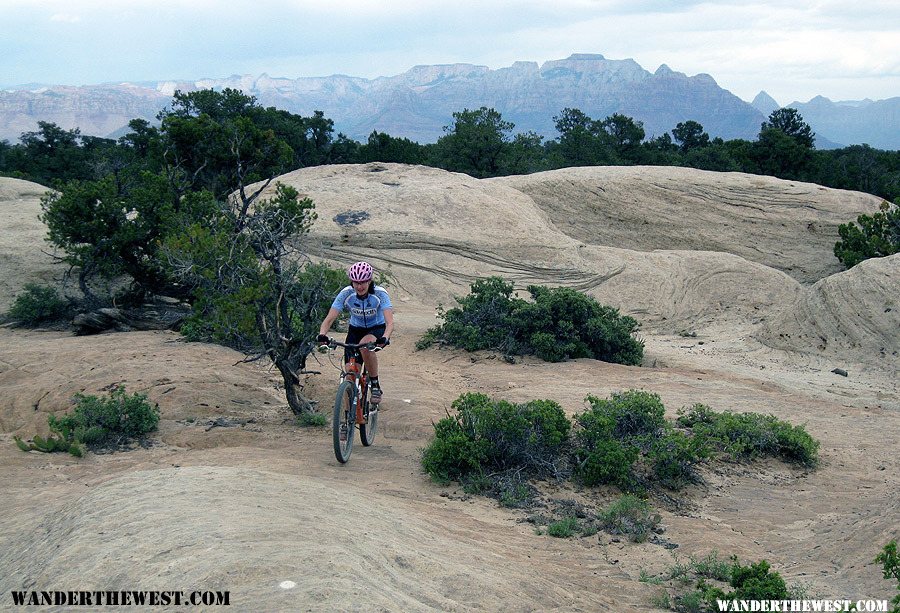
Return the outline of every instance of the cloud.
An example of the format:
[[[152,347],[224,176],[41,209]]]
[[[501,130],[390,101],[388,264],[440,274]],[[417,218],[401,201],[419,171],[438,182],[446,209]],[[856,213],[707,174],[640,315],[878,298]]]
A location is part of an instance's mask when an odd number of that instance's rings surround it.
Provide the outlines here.
[[[69,23],[77,23],[81,21],[80,16],[63,13],[56,13],[50,17],[50,21],[54,22]]]
[[[12,84],[33,81],[65,83],[216,77],[245,73],[290,77],[342,74],[371,78],[398,74],[417,64],[462,62],[500,68],[519,60],[543,62],[579,52],[602,54],[611,59],[631,58],[652,72],[662,63],[687,74],[709,73],[723,86],[747,100],[764,88],[778,99],[822,94],[835,98],[900,96],[900,1],[868,0],[864,11],[843,0],[591,0],[383,0],[229,0],[0,0],[6,33],[0,43],[0,74]]]

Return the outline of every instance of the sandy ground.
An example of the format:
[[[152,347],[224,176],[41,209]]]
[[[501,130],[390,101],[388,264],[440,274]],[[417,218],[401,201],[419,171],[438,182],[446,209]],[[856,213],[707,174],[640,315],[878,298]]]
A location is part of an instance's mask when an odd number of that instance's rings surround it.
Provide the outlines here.
[[[64,332],[0,329],[0,610],[11,609],[11,589],[230,590],[232,609],[244,611],[647,611],[660,588],[638,581],[642,572],[661,573],[678,559],[711,552],[769,561],[791,583],[807,583],[819,598],[890,598],[892,587],[872,560],[886,541],[900,536],[898,340],[898,256],[861,269],[813,278],[808,265],[802,275],[707,247],[669,251],[630,249],[570,236],[523,190],[423,168],[370,166],[308,169],[283,178],[313,195],[321,219],[312,238],[325,255],[341,263],[362,252],[392,272],[398,326],[395,341],[381,356],[386,398],[374,447],[355,446],[350,464],[341,467],[333,457],[329,430],[297,427],[278,388],[278,373],[222,347],[185,343],[173,332],[135,332],[75,338]],[[513,401],[554,398],[571,414],[584,410],[584,397],[635,388],[659,392],[672,418],[681,406],[702,402],[717,410],[764,412],[800,424],[821,442],[821,467],[809,472],[771,460],[752,465],[728,463],[704,469],[704,484],[685,491],[682,510],[662,508],[665,542],[633,545],[603,534],[567,540],[538,535],[522,513],[429,481],[420,468],[419,456],[437,421],[461,392],[478,391]],[[488,353],[414,349],[415,340],[435,321],[434,308],[463,292],[471,276],[508,272],[518,283],[553,282],[583,288],[645,321],[646,363],[633,368],[587,360],[548,365],[530,358],[510,365]],[[67,409],[75,392],[99,393],[117,384],[146,394],[161,407],[162,421],[148,448],[81,458],[18,451],[11,438],[46,431],[46,414]],[[325,411],[333,401],[336,370],[324,359],[306,389]],[[18,184],[3,183],[3,196],[23,210],[37,201]],[[341,213],[360,209],[371,215],[362,225],[345,227],[332,220]],[[0,253],[20,253],[30,243],[3,232]],[[806,249],[796,248],[798,261],[812,262],[823,241],[811,241]],[[555,497],[584,499],[585,492],[549,486]],[[767,192],[792,193],[781,181],[763,179]],[[613,491],[589,493],[597,505],[614,499]],[[592,168],[580,179],[613,182]],[[746,190],[742,176],[731,191]]]

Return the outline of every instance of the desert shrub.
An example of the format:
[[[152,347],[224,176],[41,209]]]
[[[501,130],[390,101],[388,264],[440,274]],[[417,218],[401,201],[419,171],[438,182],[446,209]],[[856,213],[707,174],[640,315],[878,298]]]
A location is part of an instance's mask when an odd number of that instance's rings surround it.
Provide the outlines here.
[[[769,564],[764,560],[743,567],[734,556],[730,568],[730,575],[727,579],[732,590],[726,593],[722,588],[707,584],[706,577],[701,576],[696,567],[692,569],[693,574],[699,577],[694,590],[676,598],[676,610],[693,611],[718,611],[716,600],[772,600],[791,599],[792,595],[779,573],[772,571]]]
[[[568,538],[580,531],[580,524],[577,518],[573,517],[567,517],[550,524],[547,528],[547,534],[557,538]]]
[[[297,424],[301,427],[324,427],[328,425],[328,419],[326,416],[319,413],[311,412],[305,412],[297,417]]]
[[[605,484],[610,484],[625,488],[631,488],[633,481],[632,467],[639,455],[639,450],[635,447],[610,438],[585,436],[582,430],[578,435],[578,446],[575,453],[575,475],[584,485],[591,486]]]
[[[200,289],[196,290],[191,313],[181,325],[180,332],[189,342],[210,342],[225,345],[236,349],[248,345],[252,345],[258,336],[256,329],[256,321],[251,307],[263,296],[264,289],[260,287],[247,286],[228,294],[218,294]]]
[[[543,360],[555,362],[576,358],[588,358],[633,365],[640,364],[643,358],[643,343],[634,336],[640,326],[633,318],[620,315],[617,309],[602,305],[586,295],[567,288],[550,288],[534,285],[528,287],[531,302],[513,296],[513,286],[498,276],[474,281],[468,296],[457,298],[459,306],[439,313],[443,323],[429,330],[416,346],[421,349],[440,341],[471,351],[491,349],[517,355],[535,355]]]
[[[717,586],[708,584],[706,580],[701,578],[696,583],[693,589],[685,593],[681,594],[675,596],[673,609],[681,613],[711,613],[719,610],[716,600],[721,600],[726,598],[725,592]]]
[[[158,407],[147,402],[147,396],[138,392],[128,396],[123,386],[110,391],[106,399],[92,395],[76,394],[76,406],[72,412],[61,417],[50,415],[48,419],[51,429],[59,434],[66,440],[79,442],[91,447],[106,444],[116,444],[139,437],[156,429],[160,415]]]
[[[803,426],[795,426],[779,420],[773,416],[750,412],[737,414],[726,411],[719,414],[703,404],[697,404],[689,409],[681,411],[677,422],[682,426],[691,429],[694,435],[710,446],[735,456],[755,457],[762,455],[769,455],[810,467],[817,466],[819,443],[808,434]]]
[[[743,566],[735,555],[727,562],[719,558],[717,552],[699,560],[691,558],[690,564],[677,561],[668,573],[657,578],[657,585],[662,584],[674,588],[671,596],[665,591],[668,608],[681,612],[705,613],[720,610],[716,600],[795,600],[808,597],[802,588],[788,588],[779,573],[773,571],[765,560]],[[726,593],[725,588],[734,588]]]
[[[630,317],[620,315],[618,309],[600,304],[589,296],[568,288],[550,288],[533,285],[528,287],[533,302],[523,302],[516,311],[515,318],[517,340],[541,359],[554,362],[566,359],[587,357],[604,361],[638,366],[643,358],[643,343],[634,337],[639,327],[637,321]]]
[[[27,283],[23,291],[17,295],[7,315],[9,319],[19,322],[23,325],[33,327],[45,322],[57,320],[66,316],[68,308],[68,302],[61,297],[56,289],[32,283]]]
[[[443,320],[442,324],[427,331],[424,337],[417,343],[417,347],[424,348],[438,341],[443,341],[471,352],[486,349],[496,349],[506,352],[516,353],[516,342],[512,335],[514,323],[514,312],[524,301],[512,297],[513,285],[498,277],[477,280],[471,285],[469,295],[456,298],[459,307],[439,311],[439,317]]]
[[[708,456],[708,448],[704,440],[699,437],[688,436],[681,432],[669,430],[663,436],[652,441],[647,457],[652,467],[654,475],[663,485],[672,489],[678,489],[686,485],[698,481],[692,466]]]
[[[422,464],[426,473],[439,483],[446,484],[452,481],[462,481],[478,474],[483,474],[484,454],[482,450],[483,445],[474,439],[474,432],[471,436],[464,428],[461,416],[453,416],[449,415],[434,424],[435,436],[423,451]]]
[[[735,590],[724,596],[729,600],[737,600],[787,599],[791,596],[783,579],[779,573],[771,571],[770,564],[763,560],[745,567],[735,562],[732,572],[730,584]]]
[[[628,488],[633,481],[632,466],[638,459],[642,447],[648,447],[665,426],[664,408],[658,395],[640,390],[630,390],[620,393],[613,393],[607,400],[588,395],[589,410],[573,417],[579,428],[576,433],[575,462],[575,474],[585,485],[612,484]]]
[[[52,435],[46,439],[35,435],[30,444],[15,437],[16,444],[24,451],[36,450],[46,452],[67,451],[79,457],[83,454],[82,445],[95,449],[105,445],[116,445],[141,436],[156,429],[160,417],[158,406],[148,403],[146,395],[136,393],[128,396],[121,386],[110,392],[107,398],[101,398],[93,395],[75,394],[76,405],[73,411],[60,417],[49,415],[48,422]]]
[[[648,502],[633,495],[628,494],[621,497],[599,513],[599,520],[605,531],[615,534],[627,536],[631,541],[636,543],[645,542],[659,525],[661,521],[661,515],[654,513]]]
[[[819,442],[806,432],[803,425],[793,425],[776,419],[770,416],[772,420],[771,425],[776,441],[776,448],[774,454],[787,461],[801,464],[805,466],[814,467],[818,464],[818,454]]]
[[[698,559],[691,557],[690,565],[694,573],[701,578],[706,578],[724,582],[730,580],[735,562],[733,559],[729,561],[721,559],[717,551],[713,551],[703,557]]]
[[[613,421],[612,436],[622,441],[642,441],[656,437],[665,426],[664,414],[665,410],[659,395],[654,393],[641,390],[629,390],[614,393],[607,399],[602,399],[589,395],[586,400],[590,406],[590,410],[594,415],[609,417]]]
[[[891,613],[900,613],[900,555],[898,555],[897,541],[893,540],[883,547],[883,551],[875,558],[876,563],[882,564],[883,570],[883,578],[897,580],[897,589],[898,593],[891,601],[892,606]]]
[[[865,259],[888,256],[900,252],[900,205],[883,201],[878,212],[871,215],[860,215],[857,219],[858,226],[852,222],[838,226],[841,240],[834,245],[834,255],[849,269]]]
[[[571,425],[558,403],[546,400],[535,400],[522,404],[514,404],[501,400],[493,400],[484,394],[468,393],[460,396],[451,406],[457,413],[440,420],[435,426],[435,437],[423,452],[423,469],[437,481],[445,483],[454,480],[465,483],[491,473],[513,470],[536,476],[543,476],[558,473]]]
[[[697,589],[683,594],[679,595],[674,598],[674,610],[680,613],[701,613],[706,610],[706,606],[708,601],[705,591],[701,589]]]
[[[513,472],[507,477],[498,479],[495,484],[498,499],[501,505],[508,508],[523,508],[528,506],[532,503],[536,496],[537,492],[520,473]]]

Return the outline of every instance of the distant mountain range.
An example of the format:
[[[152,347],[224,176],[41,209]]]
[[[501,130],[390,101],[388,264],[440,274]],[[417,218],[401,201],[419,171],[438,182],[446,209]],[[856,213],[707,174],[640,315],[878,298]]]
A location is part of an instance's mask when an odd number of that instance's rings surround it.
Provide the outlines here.
[[[719,86],[710,75],[687,76],[663,65],[652,74],[632,60],[609,60],[597,54],[575,54],[566,59],[538,63],[521,61],[497,70],[469,64],[417,66],[400,75],[370,79],[339,75],[295,79],[245,76],[184,82],[125,83],[88,86],[26,86],[0,92],[0,139],[16,142],[22,132],[34,130],[39,120],[53,122],[65,128],[79,127],[85,135],[118,136],[132,117],[153,120],[176,90],[236,88],[256,97],[260,103],[308,116],[318,109],[335,122],[336,130],[364,143],[373,130],[425,143],[437,140],[456,112],[486,106],[497,109],[505,119],[516,124],[515,132],[534,131],[549,139],[557,136],[553,119],[566,107],[577,108],[596,120],[618,112],[642,121],[648,137],[663,135],[685,120],[697,120],[713,137],[755,139],[764,120],[780,105],[763,91],[749,104]],[[826,148],[865,143],[880,149],[900,149],[900,97],[880,101],[834,102],[818,96],[807,103],[791,102],[818,135],[817,147]]]

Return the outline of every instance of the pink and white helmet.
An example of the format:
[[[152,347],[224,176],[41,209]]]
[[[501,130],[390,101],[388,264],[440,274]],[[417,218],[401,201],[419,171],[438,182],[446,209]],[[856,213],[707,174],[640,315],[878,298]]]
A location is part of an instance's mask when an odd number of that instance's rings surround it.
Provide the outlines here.
[[[348,270],[348,276],[351,282],[363,282],[372,280],[373,276],[373,269],[371,265],[366,262],[360,261],[350,266]]]

